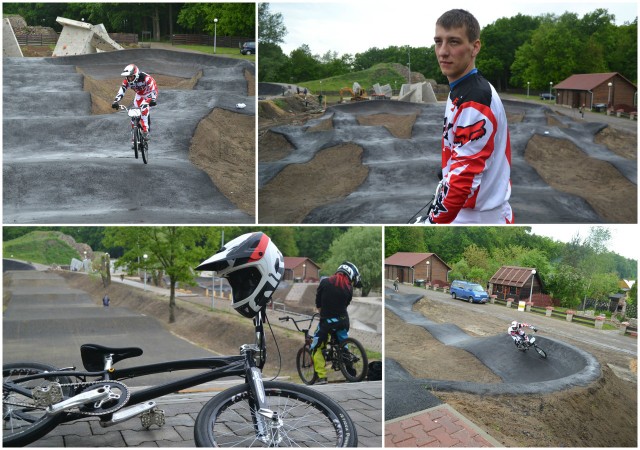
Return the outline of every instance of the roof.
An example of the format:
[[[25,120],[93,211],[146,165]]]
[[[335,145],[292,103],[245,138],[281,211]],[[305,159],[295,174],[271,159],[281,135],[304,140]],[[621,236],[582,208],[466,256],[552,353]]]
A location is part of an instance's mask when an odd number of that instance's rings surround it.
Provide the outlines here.
[[[299,266],[304,263],[309,262],[315,266],[319,268],[320,268],[320,266],[308,258],[306,257],[286,257],[285,255],[284,260],[285,269],[292,269]]]
[[[617,72],[610,73],[579,74],[573,75],[554,86],[555,89],[578,90],[587,91],[592,90],[613,78],[617,76],[620,77],[635,87],[631,82]]]
[[[413,267],[429,258],[433,256],[439,260],[449,269],[452,269],[439,257],[433,253],[424,253],[402,252],[398,252],[385,259],[385,265],[390,265],[406,267]]]
[[[530,279],[534,268],[527,268],[511,266],[503,266],[497,271],[489,281],[491,283],[495,284],[519,287],[523,287]]]

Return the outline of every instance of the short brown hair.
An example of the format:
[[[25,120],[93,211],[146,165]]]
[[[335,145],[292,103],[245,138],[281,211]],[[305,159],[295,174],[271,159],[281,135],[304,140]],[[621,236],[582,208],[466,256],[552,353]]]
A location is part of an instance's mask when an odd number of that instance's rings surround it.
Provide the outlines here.
[[[476,18],[472,14],[465,10],[461,9],[453,9],[446,12],[437,20],[436,25],[448,30],[454,28],[466,27],[467,35],[470,42],[473,42],[480,38],[480,26]]]

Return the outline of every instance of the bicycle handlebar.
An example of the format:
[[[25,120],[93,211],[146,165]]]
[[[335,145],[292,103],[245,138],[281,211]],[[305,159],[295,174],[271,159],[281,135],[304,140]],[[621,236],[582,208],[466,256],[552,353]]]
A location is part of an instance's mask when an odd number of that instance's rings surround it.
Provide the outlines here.
[[[312,321],[320,314],[316,313],[315,313],[309,318],[296,320],[293,318],[289,316],[280,317],[279,320],[282,321],[287,321],[291,320],[294,324],[297,330],[301,332],[306,332],[310,329],[301,329],[297,323],[309,321],[311,326]]]

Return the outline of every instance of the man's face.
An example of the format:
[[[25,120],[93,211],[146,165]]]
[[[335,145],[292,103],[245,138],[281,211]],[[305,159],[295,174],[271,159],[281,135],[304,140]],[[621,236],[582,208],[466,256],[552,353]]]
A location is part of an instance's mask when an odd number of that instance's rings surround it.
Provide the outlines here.
[[[129,82],[133,82],[135,78],[135,76],[134,75],[130,75],[126,77]]]
[[[475,67],[475,58],[480,49],[480,41],[470,42],[464,27],[458,28],[445,29],[437,25],[434,39],[435,43],[435,51],[442,72],[447,78],[450,83],[462,77]]]

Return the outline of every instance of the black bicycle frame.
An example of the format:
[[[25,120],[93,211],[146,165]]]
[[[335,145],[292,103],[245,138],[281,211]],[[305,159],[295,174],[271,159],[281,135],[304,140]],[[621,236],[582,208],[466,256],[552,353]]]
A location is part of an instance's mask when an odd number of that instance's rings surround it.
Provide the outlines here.
[[[24,391],[15,384],[36,379],[64,377],[77,377],[84,380],[89,379],[93,381],[108,380],[119,381],[137,377],[180,370],[201,369],[209,369],[208,371],[185,378],[154,386],[131,393],[127,406],[133,405],[227,376],[245,376],[245,383],[249,384],[252,395],[257,404],[255,412],[266,406],[261,371],[265,363],[266,345],[264,337],[263,320],[264,310],[254,318],[254,324],[256,336],[256,345],[242,345],[241,350],[242,354],[237,356],[213,357],[171,361],[119,369],[115,369],[92,372],[72,370],[62,370],[24,376],[3,384],[3,388]],[[60,422],[74,420],[85,416],[75,413],[66,413],[67,417]]]

